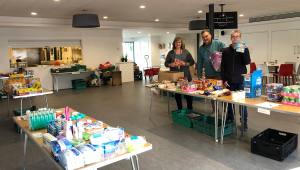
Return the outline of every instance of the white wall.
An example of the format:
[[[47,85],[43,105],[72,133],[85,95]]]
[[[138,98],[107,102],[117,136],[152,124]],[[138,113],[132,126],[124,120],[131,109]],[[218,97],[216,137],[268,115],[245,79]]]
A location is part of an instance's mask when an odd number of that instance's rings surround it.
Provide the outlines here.
[[[193,34],[176,34],[176,37],[181,37],[183,41],[183,42],[185,45],[185,49],[187,49],[191,54],[195,61],[196,61],[197,55],[197,34],[195,33],[191,33]]]
[[[84,64],[93,69],[97,68],[99,65],[108,61],[114,64],[119,61],[122,55],[122,30],[100,30],[80,29],[44,29],[22,28],[0,28],[0,67],[0,71],[10,71],[9,61],[8,40],[39,40],[76,39],[80,39],[82,44],[82,48],[83,64]],[[49,73],[42,75],[46,77],[37,77],[42,79],[42,84],[44,88],[52,89],[52,78],[49,70]],[[63,82],[60,84],[60,88],[69,88],[70,82]]]
[[[151,36],[151,60],[152,66],[160,66],[160,50],[158,49],[158,45],[160,42],[160,36]]]

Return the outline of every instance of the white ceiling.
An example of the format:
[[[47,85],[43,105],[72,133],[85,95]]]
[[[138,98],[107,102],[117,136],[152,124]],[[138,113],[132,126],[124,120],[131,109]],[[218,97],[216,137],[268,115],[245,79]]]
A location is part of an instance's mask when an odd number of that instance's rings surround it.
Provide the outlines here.
[[[47,18],[72,18],[73,14],[83,13],[82,9],[87,9],[89,13],[94,13],[99,15],[100,21],[104,16],[108,16],[107,20],[114,21],[148,22],[155,22],[153,18],[159,18],[159,22],[170,23],[187,23],[191,20],[196,19],[197,16],[205,20],[205,12],[208,12],[208,4],[215,2],[215,11],[220,11],[221,9],[218,5],[222,3],[226,4],[224,7],[224,11],[238,11],[239,14],[244,14],[244,18],[255,17],[291,12],[300,11],[300,5],[299,0],[218,0],[157,0],[80,0],[61,0],[57,2],[53,0],[0,0],[0,16],[32,17]],[[139,5],[145,5],[146,9],[140,9]],[[30,12],[36,12],[38,16],[32,16]],[[203,11],[203,14],[198,14],[199,9]]]
[[[264,16],[285,13],[300,11],[300,5],[299,0],[212,0],[150,0],[70,0],[61,0],[57,2],[53,0],[0,0],[0,16],[26,17],[35,18],[49,18],[70,19],[74,14],[85,13],[81,10],[87,9],[89,14],[90,13],[98,14],[100,20],[104,20],[103,15],[108,17],[107,21],[137,22],[150,23],[156,23],[153,18],[158,18],[160,23],[167,23],[187,24],[191,20],[195,20],[198,16],[201,19],[205,19],[205,13],[208,12],[208,4],[213,3],[215,4],[215,12],[219,12],[221,9],[219,4],[225,3],[224,10],[225,12],[234,11],[238,11],[238,15],[243,13],[244,17],[239,17],[239,22],[243,19],[247,21],[248,18]],[[140,31],[146,34],[164,34],[168,31],[171,33],[189,33],[192,31],[184,30],[171,29],[151,30],[137,30],[123,29],[123,33],[129,34]],[[146,9],[140,9],[139,5],[145,5]],[[30,12],[36,12],[37,16],[32,16]],[[197,14],[200,9],[204,13]],[[138,36],[141,34],[137,34],[134,36]]]

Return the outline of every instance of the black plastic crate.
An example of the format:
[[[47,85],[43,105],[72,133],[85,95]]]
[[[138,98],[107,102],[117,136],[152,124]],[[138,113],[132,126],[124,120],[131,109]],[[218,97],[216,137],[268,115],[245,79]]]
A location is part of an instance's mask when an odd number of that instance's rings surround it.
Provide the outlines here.
[[[295,134],[276,130],[272,129],[269,128],[257,135],[251,139],[251,152],[262,156],[276,160],[281,162],[282,161],[286,159],[296,148],[297,150],[298,142],[298,134]]]

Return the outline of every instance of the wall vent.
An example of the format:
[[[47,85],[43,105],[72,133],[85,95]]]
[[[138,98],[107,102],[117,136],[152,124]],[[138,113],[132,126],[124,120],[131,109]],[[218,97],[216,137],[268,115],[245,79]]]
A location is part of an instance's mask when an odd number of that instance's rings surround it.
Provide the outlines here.
[[[300,17],[300,12],[295,12],[293,13],[289,13],[276,15],[268,16],[253,18],[251,18],[249,19],[249,23],[257,22],[268,21],[273,20],[284,19],[291,18]]]

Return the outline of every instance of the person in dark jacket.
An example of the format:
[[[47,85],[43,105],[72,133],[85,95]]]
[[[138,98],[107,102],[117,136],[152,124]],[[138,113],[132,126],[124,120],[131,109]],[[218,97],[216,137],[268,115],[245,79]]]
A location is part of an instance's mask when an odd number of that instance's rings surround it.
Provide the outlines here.
[[[165,65],[166,67],[170,67],[170,71],[177,71],[184,72],[184,77],[188,77],[188,81],[192,81],[191,72],[190,74],[189,66],[191,66],[195,63],[193,58],[189,51],[185,49],[183,49],[183,42],[181,38],[176,36],[173,42],[173,50],[172,50],[168,53],[165,61]],[[175,93],[175,99],[177,103],[178,110],[182,110],[182,101],[181,94],[179,94]],[[187,108],[192,110],[193,108],[192,104],[193,100],[193,97],[191,96],[185,96],[187,103]],[[175,66],[175,59],[181,60],[180,69],[177,69]]]
[[[246,65],[250,64],[251,61],[250,56],[249,49],[247,48],[246,47],[244,53],[238,52],[236,52],[237,44],[241,39],[241,32],[238,30],[234,30],[231,34],[231,39],[232,43],[228,48],[224,49],[223,54],[222,52],[221,71],[221,77],[223,81],[225,86],[227,86],[230,91],[240,90],[244,90],[243,82],[243,78],[242,74],[246,74],[247,70]],[[248,130],[247,119],[248,115],[247,112],[247,108],[245,105],[244,110],[244,131]],[[228,119],[232,121],[234,120],[232,106],[230,103],[228,106]]]

